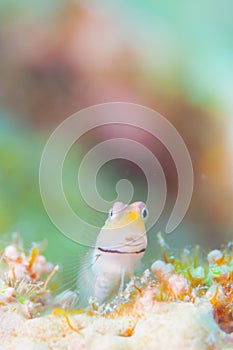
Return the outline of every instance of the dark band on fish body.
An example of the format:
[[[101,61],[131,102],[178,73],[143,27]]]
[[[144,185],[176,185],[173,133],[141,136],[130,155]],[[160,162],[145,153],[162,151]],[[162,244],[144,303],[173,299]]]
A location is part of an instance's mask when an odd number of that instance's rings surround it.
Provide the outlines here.
[[[103,248],[98,247],[98,251],[99,250],[103,252],[109,253],[124,254],[139,254],[145,252],[146,249],[144,248],[139,251],[131,252],[124,252],[116,250],[103,249]]]

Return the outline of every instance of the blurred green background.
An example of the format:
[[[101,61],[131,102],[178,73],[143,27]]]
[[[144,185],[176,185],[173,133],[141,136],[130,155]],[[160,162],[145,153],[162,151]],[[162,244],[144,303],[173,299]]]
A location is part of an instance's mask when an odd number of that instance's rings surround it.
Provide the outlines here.
[[[157,110],[173,123],[185,141],[192,157],[195,179],[193,198],[190,208],[183,222],[167,240],[169,244],[178,248],[188,244],[199,243],[206,247],[213,247],[233,239],[233,119],[232,115],[233,109],[233,23],[232,19],[233,1],[195,1],[118,0],[79,1],[49,0],[45,1],[11,0],[0,0],[0,235],[18,230],[26,242],[46,238],[50,241],[47,255],[54,261],[65,261],[80,248],[60,234],[50,221],[43,207],[39,191],[38,172],[41,154],[47,138],[60,122],[80,109],[102,102],[123,101],[141,104]],[[78,162],[93,143],[107,138],[113,130],[104,129],[94,135],[90,134],[75,146],[67,162],[64,178],[67,195],[73,206],[88,220],[97,222],[101,227],[106,216],[91,212],[73,193]],[[139,170],[132,164],[120,160],[108,166],[100,175],[98,185],[105,197],[114,198],[116,180],[127,176],[135,185],[135,199],[144,199],[146,192],[145,180]],[[149,145],[160,160],[167,177],[169,192],[167,207],[161,219],[148,235],[151,243],[145,260],[149,261],[157,245],[156,232],[163,230],[176,194],[177,182],[173,164],[164,150],[150,142],[146,135],[142,135],[142,142]]]

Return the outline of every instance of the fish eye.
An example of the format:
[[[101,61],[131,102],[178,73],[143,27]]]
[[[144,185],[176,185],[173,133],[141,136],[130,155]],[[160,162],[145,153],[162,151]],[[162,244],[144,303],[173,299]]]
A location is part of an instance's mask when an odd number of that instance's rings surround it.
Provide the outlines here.
[[[114,208],[110,209],[109,214],[110,217],[114,216],[113,215],[113,209]]]
[[[147,216],[148,214],[148,213],[146,208],[143,208],[141,212],[141,215],[144,220]]]

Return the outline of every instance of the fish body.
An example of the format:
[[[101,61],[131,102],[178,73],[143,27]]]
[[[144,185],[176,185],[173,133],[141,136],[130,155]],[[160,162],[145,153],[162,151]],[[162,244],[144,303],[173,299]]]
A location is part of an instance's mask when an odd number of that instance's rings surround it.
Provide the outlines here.
[[[123,290],[125,278],[133,274],[140,265],[140,261],[144,254],[147,246],[147,239],[145,225],[145,220],[147,216],[147,208],[143,202],[136,202],[130,205],[126,205],[120,202],[116,202],[110,211],[109,215],[96,240],[94,249],[89,256],[89,264],[84,267],[78,280],[79,288],[83,289],[82,284],[84,288],[84,295],[86,295],[86,300],[91,296],[97,298],[100,303],[104,302],[115,293]]]

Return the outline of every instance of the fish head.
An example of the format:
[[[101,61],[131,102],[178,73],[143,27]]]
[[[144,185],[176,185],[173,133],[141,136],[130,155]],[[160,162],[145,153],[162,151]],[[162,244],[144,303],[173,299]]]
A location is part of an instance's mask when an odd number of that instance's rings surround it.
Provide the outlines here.
[[[145,251],[147,244],[145,221],[148,215],[148,211],[144,202],[135,202],[129,205],[127,205],[121,202],[116,202],[113,206],[109,212],[109,216],[99,234],[96,241],[96,247],[99,247],[104,250],[108,250],[133,253],[134,252]]]

